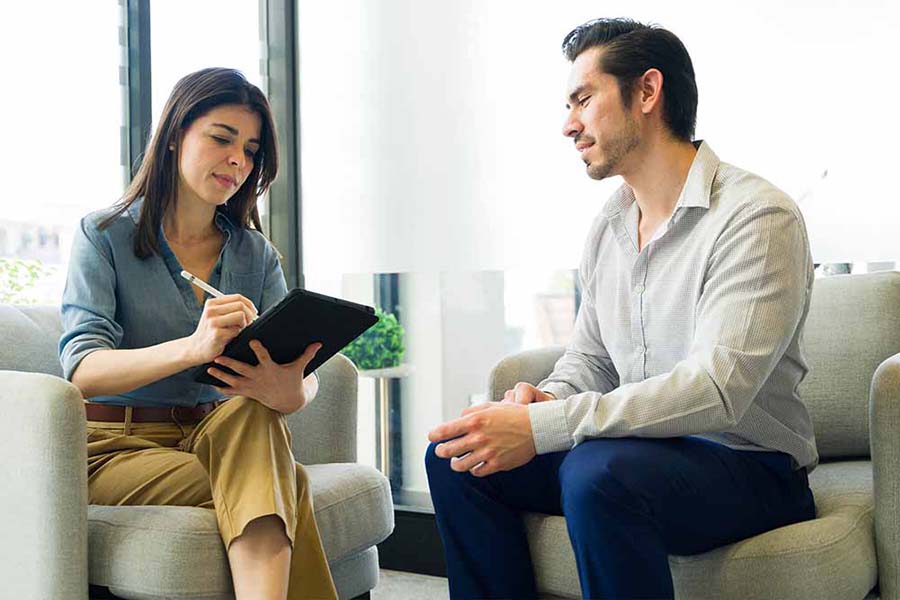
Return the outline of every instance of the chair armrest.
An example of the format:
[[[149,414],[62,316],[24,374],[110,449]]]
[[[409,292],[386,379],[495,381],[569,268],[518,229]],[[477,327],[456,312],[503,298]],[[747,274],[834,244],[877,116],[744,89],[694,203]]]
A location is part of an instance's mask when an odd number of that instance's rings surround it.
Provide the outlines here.
[[[526,382],[535,385],[551,373],[556,362],[563,355],[564,347],[557,346],[526,351],[508,356],[499,362],[491,372],[489,377],[488,400],[494,401],[502,399],[503,393],[519,382]]]
[[[0,371],[0,416],[3,428],[4,457],[0,465],[0,484],[4,488],[0,496],[0,555],[0,578],[4,597],[24,599],[53,598],[86,598],[88,591],[87,544],[87,477],[86,422],[82,396],[77,388],[59,377],[38,373]]]
[[[341,462],[356,462],[357,457],[356,436],[358,401],[358,372],[353,363],[341,354],[337,354],[317,369],[319,380],[319,390],[316,397],[304,409],[288,416],[288,422],[292,435],[292,448],[296,459],[303,464],[315,464]]]
[[[880,595],[883,600],[900,600],[900,434],[900,353],[886,360],[876,369],[871,386],[869,411],[870,447],[872,460],[875,497],[875,527]]]

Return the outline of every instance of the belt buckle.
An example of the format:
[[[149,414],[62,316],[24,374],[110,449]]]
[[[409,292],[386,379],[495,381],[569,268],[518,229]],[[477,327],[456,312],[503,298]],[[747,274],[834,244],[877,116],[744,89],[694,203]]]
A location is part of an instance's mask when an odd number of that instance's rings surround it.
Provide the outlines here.
[[[181,410],[187,408],[179,405],[177,405],[172,407],[170,414],[172,419],[176,424],[180,426],[184,422],[189,421],[184,416],[180,414]]]

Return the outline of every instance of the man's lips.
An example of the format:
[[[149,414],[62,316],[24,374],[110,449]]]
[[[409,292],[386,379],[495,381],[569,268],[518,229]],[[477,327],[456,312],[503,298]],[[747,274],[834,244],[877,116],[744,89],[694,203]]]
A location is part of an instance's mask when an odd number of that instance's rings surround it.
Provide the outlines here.
[[[594,143],[585,141],[584,142],[580,142],[576,143],[575,148],[577,151],[582,152],[586,149],[594,145]]]

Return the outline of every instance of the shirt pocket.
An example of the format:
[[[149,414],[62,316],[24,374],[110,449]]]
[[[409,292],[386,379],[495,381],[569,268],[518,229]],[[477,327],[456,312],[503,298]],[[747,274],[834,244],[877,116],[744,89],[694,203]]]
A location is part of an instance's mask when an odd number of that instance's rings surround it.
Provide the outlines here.
[[[262,293],[265,276],[265,272],[257,272],[255,273],[229,273],[227,276],[228,286],[224,286],[223,292],[228,293],[237,293],[246,297],[251,300],[258,310],[261,310]]]

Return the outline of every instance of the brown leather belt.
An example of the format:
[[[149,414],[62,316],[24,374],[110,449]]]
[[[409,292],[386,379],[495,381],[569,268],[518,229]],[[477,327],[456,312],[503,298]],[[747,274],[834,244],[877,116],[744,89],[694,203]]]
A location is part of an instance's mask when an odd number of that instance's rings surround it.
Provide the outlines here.
[[[177,406],[171,407],[132,407],[131,422],[173,422],[182,424],[197,423],[223,403],[225,400],[205,403],[192,407]],[[126,422],[126,407],[96,403],[85,402],[86,417],[88,421],[111,422]]]

